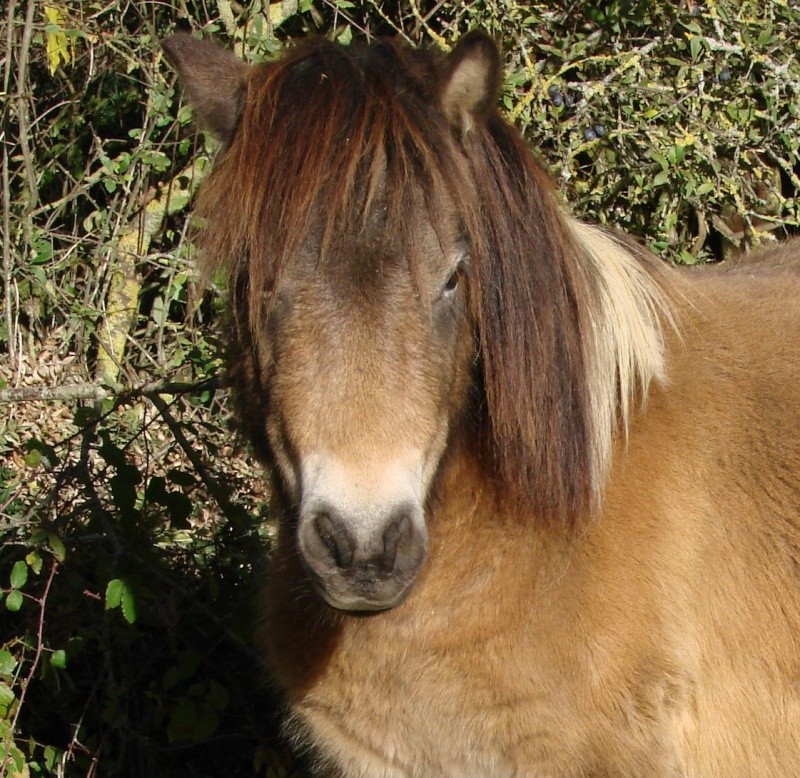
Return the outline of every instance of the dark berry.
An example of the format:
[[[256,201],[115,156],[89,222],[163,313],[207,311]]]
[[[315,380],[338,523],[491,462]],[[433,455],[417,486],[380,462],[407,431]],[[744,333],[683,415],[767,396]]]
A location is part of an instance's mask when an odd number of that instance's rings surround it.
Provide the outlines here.
[[[731,81],[731,70],[727,67],[723,67],[719,73],[719,82],[724,83]]]
[[[606,133],[606,129],[604,125],[599,124],[594,126],[594,131],[597,137],[603,137]]]
[[[587,142],[595,140],[597,137],[596,131],[592,128],[587,128],[584,133],[584,137]]]
[[[559,93],[552,96],[552,103],[557,107],[563,106],[564,101],[564,97]]]
[[[548,89],[548,93],[551,98],[555,98],[560,92],[560,88],[555,84],[551,84]]]

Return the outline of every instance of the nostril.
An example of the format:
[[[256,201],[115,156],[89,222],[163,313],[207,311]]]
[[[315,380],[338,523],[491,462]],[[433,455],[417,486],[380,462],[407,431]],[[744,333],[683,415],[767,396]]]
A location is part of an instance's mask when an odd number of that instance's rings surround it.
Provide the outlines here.
[[[330,553],[338,567],[343,568],[351,566],[354,555],[354,544],[346,530],[326,513],[322,513],[315,519],[315,528],[322,543]]]
[[[411,523],[409,515],[404,513],[392,520],[383,534],[383,552],[379,557],[379,563],[381,567],[388,571],[394,568],[398,550],[402,538],[409,532]]]

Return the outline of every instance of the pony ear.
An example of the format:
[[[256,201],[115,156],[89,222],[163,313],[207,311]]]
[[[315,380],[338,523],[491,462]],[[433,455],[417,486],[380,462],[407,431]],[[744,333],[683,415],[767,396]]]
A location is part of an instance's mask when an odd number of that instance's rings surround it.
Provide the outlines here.
[[[241,111],[244,93],[245,79],[249,67],[232,54],[208,40],[199,40],[186,33],[180,32],[172,35],[161,42],[165,56],[176,71],[191,103],[198,115],[199,123],[226,144],[232,139]]]
[[[493,39],[482,32],[474,31],[462,37],[445,61],[444,71],[440,84],[439,98],[442,109],[453,128],[465,134],[470,130],[476,121],[485,118],[493,108],[497,98],[501,77],[501,68],[499,51]]]

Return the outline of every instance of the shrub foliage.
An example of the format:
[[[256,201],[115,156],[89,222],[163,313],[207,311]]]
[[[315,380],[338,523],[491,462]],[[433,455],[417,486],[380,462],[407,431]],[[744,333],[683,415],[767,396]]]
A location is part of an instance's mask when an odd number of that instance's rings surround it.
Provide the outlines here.
[[[267,61],[298,35],[321,34],[342,42],[392,33],[413,44],[448,48],[464,31],[481,26],[502,42],[507,71],[501,97],[504,110],[539,150],[574,210],[592,220],[621,226],[673,263],[715,262],[758,243],[798,231],[800,220],[800,60],[797,56],[798,2],[619,0],[580,3],[428,0],[140,1],[10,0],[2,22],[2,312],[0,334],[0,626],[0,775],[142,776],[293,775],[297,770],[275,736],[275,702],[264,683],[250,637],[260,575],[275,529],[267,481],[232,431],[218,348],[221,298],[214,287],[196,296],[188,232],[190,199],[214,155],[213,142],[196,132],[157,41],[177,27],[216,37],[251,62]]]

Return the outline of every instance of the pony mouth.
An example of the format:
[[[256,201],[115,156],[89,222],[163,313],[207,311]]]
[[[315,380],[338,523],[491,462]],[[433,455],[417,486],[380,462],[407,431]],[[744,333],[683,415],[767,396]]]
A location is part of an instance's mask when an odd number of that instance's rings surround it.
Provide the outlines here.
[[[326,605],[338,611],[356,614],[367,614],[390,610],[401,604],[413,589],[416,578],[415,574],[411,580],[396,579],[372,580],[351,580],[341,577],[335,577],[324,580],[310,570],[309,580],[314,591]]]

